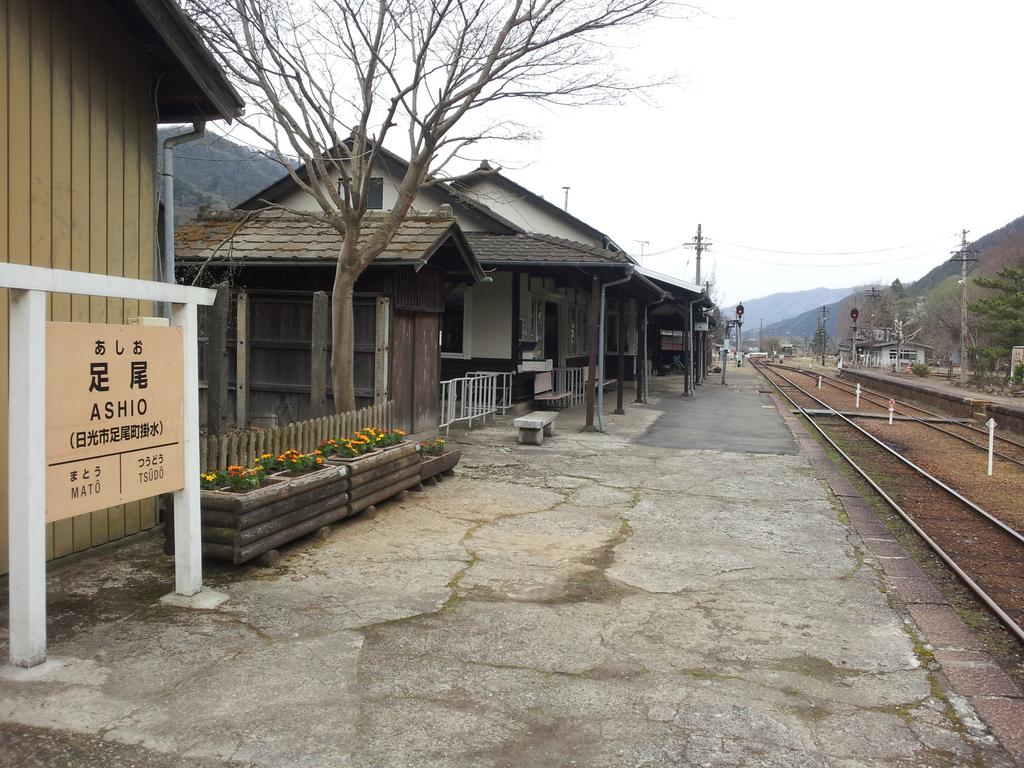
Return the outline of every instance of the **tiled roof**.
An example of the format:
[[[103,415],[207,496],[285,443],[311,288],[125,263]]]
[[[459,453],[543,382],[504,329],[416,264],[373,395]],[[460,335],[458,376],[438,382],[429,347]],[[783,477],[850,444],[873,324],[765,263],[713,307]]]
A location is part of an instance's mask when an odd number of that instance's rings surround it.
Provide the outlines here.
[[[470,232],[465,235],[478,260],[490,264],[535,262],[539,263],[568,264],[582,263],[597,264],[634,264],[633,260],[624,253],[605,249],[562,238],[541,234],[500,235]]]
[[[209,213],[177,228],[175,235],[176,260],[183,262],[211,261],[222,262],[233,260],[290,262],[336,261],[342,242],[342,235],[330,225],[316,219],[274,209],[258,211],[229,211]],[[459,231],[454,219],[447,211],[411,214],[403,223],[387,248],[377,257],[376,261],[403,263],[426,262],[449,236]],[[378,215],[368,214],[359,244],[364,243],[372,234]]]

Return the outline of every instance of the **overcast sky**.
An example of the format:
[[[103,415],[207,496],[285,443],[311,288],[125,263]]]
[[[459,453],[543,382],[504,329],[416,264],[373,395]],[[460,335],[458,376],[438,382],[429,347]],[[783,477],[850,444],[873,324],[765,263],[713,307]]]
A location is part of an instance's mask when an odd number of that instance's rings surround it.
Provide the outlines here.
[[[639,254],[644,239],[645,266],[693,280],[693,253],[677,246],[691,239],[699,221],[713,245],[705,264],[716,272],[720,296],[729,304],[778,291],[918,278],[949,255],[964,227],[974,239],[1024,214],[1024,119],[1020,82],[1024,69],[1024,4],[1007,0],[864,0],[844,3],[815,0],[703,0],[704,15],[692,20],[663,21],[630,40],[631,49],[618,52],[637,75],[677,71],[679,83],[656,92],[657,103],[543,112],[530,120],[543,132],[542,140],[520,147],[501,146],[499,155],[509,177],[561,204],[564,186],[571,186],[568,210],[608,233],[628,251]],[[870,250],[858,255],[823,255]]]

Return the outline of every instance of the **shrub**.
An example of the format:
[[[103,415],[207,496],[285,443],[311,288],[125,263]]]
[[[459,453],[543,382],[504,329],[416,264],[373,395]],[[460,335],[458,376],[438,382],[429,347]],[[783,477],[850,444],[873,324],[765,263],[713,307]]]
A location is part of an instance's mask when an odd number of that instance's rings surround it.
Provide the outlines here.
[[[1018,363],[1014,368],[1012,375],[1013,382],[1016,384],[1024,384],[1024,363]]]
[[[913,374],[920,377],[925,377],[929,375],[930,371],[929,365],[922,363],[912,365],[911,369]]]

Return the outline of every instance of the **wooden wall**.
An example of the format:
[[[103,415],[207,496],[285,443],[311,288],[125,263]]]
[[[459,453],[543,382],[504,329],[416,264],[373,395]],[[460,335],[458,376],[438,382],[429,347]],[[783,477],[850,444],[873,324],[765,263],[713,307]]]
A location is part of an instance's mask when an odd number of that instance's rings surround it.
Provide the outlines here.
[[[147,62],[101,0],[0,0],[0,110],[0,260],[17,263],[152,279],[154,262],[156,121]],[[151,499],[48,525],[48,556],[61,557],[156,525],[155,501]],[[138,302],[53,294],[50,304],[50,320],[121,323],[138,314],[152,314],[152,308]],[[0,574],[7,571],[7,360],[7,294],[0,290]]]

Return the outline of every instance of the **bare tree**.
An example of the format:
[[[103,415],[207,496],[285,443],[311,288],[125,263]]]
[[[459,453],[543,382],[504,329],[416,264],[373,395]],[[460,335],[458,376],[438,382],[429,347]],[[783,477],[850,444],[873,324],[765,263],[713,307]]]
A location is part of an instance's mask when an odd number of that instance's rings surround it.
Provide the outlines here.
[[[343,235],[332,293],[332,382],[337,410],[354,409],[352,296],[356,280],[390,242],[409,211],[420,188],[435,182],[461,150],[484,139],[518,140],[529,132],[523,125],[501,118],[502,104],[527,101],[559,106],[614,101],[637,87],[624,81],[613,67],[602,34],[614,29],[639,25],[666,12],[666,0],[218,0],[183,0],[184,7],[247,99],[247,113],[240,121],[269,147],[298,186],[316,201],[319,217]],[[371,177],[385,143],[406,142],[407,169],[397,185],[397,200],[381,218],[366,219]]]

